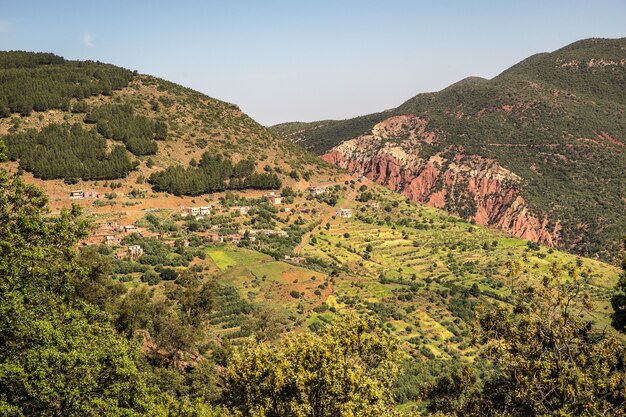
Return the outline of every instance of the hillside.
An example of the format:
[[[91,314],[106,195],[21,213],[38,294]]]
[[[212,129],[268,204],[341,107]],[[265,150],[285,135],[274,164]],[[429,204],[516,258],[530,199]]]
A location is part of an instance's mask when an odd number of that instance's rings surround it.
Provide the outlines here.
[[[234,106],[154,77],[99,63],[66,61],[51,54],[0,53],[4,117],[0,119],[0,161],[5,161],[5,149],[12,160],[0,163],[0,364],[0,414],[17,415],[222,416],[376,415],[385,417],[414,416],[447,409],[446,394],[428,393],[428,388],[455,379],[460,370],[470,377],[460,393],[497,408],[511,405],[483,400],[477,393],[508,368],[488,356],[476,320],[501,312],[507,316],[498,325],[525,330],[513,320],[552,319],[545,339],[527,337],[513,348],[530,352],[532,365],[557,375],[542,379],[554,385],[557,398],[566,386],[565,406],[570,407],[570,384],[559,366],[566,362],[575,376],[603,383],[579,384],[586,393],[591,385],[609,415],[622,408],[626,394],[620,375],[624,336],[611,329],[611,300],[621,272],[615,266],[523,240],[406,198],[366,178],[357,178],[260,126]],[[427,122],[414,116],[395,116],[375,125],[372,134],[398,144],[394,133],[409,128],[409,140],[437,145],[436,135],[426,130]],[[578,350],[573,360],[552,355],[555,347]],[[507,171],[490,166],[494,181],[501,181]],[[465,87],[487,83],[476,79],[459,84]],[[603,382],[616,381],[609,396]],[[468,171],[459,158],[456,173]],[[432,160],[445,164],[440,152]]]
[[[447,210],[482,225],[496,226],[526,239],[560,247],[584,255],[615,261],[621,235],[626,231],[626,184],[623,173],[626,161],[626,39],[590,39],[577,42],[554,52],[535,55],[519,63],[491,80],[472,78],[457,83],[439,92],[418,95],[392,110],[342,121],[283,124],[271,128],[277,133],[323,156],[327,160],[373,180],[414,200]]]
[[[165,191],[181,197],[245,188],[277,189],[282,184],[328,180],[340,173],[336,168],[287,141],[277,137],[243,113],[237,106],[217,100],[170,82],[98,62],[68,61],[52,54],[0,51],[0,133],[8,147],[8,154],[12,161],[4,166],[20,173],[46,190],[54,207],[70,207],[70,191],[82,190],[101,197],[115,193],[120,201],[124,195],[144,195],[152,197],[154,206],[170,204],[165,194],[155,191]]]
[[[411,407],[423,384],[449,373],[466,363],[479,373],[488,367],[472,339],[473,313],[477,306],[511,307],[517,294],[530,286],[538,289],[546,277],[555,275],[566,282],[573,278],[580,280],[580,291],[588,295],[594,309],[585,313],[580,297],[571,304],[577,315],[594,324],[594,329],[610,328],[610,300],[620,269],[599,261],[580,257],[512,237],[498,231],[475,225],[438,209],[417,204],[365,179],[325,185],[323,192],[316,196],[306,188],[282,189],[283,200],[275,204],[256,192],[226,193],[204,203],[188,199],[185,204],[208,204],[211,215],[194,216],[178,208],[143,210],[130,228],[118,228],[118,221],[127,208],[112,212],[95,209],[91,217],[95,226],[81,252],[86,255],[99,253],[98,265],[110,264],[110,286],[123,286],[121,306],[108,307],[125,315],[124,305],[140,296],[151,314],[137,322],[124,322],[117,327],[142,342],[142,353],[155,367],[155,373],[175,370],[192,382],[195,374],[183,371],[205,360],[222,366],[232,364],[224,356],[248,344],[250,337],[273,343],[298,335],[319,333],[352,312],[373,319],[378,329],[398,341],[405,376],[396,382],[392,393],[396,405]],[[188,321],[185,311],[190,292],[200,299],[192,306],[196,320]],[[137,199],[138,207],[150,207],[151,199]],[[137,257],[128,252],[134,244],[142,249]],[[338,210],[346,210],[350,217],[340,217]]]

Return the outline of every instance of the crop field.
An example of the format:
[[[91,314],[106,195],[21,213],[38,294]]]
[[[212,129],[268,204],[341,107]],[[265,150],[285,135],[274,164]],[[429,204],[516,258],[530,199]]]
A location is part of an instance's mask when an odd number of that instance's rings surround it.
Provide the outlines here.
[[[336,303],[332,310],[351,308],[380,316],[386,327],[403,341],[408,352],[415,355],[444,357],[473,356],[467,342],[472,309],[478,303],[492,304],[507,303],[512,292],[526,285],[539,285],[544,276],[551,274],[553,263],[559,266],[561,279],[569,279],[569,273],[579,275],[596,306],[595,315],[587,317],[603,328],[608,324],[608,299],[618,275],[618,270],[604,263],[532,244],[492,229],[478,227],[435,209],[406,202],[402,197],[377,187],[375,197],[380,206],[375,209],[360,203],[354,203],[354,217],[350,219],[335,218],[313,236],[308,245],[303,248],[303,255],[336,264],[341,273],[334,279],[333,294]],[[309,322],[328,321],[331,317],[324,311],[309,318]]]
[[[256,328],[271,316],[273,329],[280,333],[320,328],[331,321],[337,313],[353,311],[376,316],[387,330],[401,339],[406,354],[416,357],[463,358],[473,361],[475,352],[470,343],[473,312],[477,304],[496,305],[510,303],[512,294],[527,285],[538,285],[558,268],[559,280],[570,279],[570,275],[580,277],[595,306],[594,312],[585,316],[602,329],[609,325],[609,298],[619,272],[616,268],[598,261],[579,257],[512,237],[498,230],[477,226],[439,210],[415,204],[380,186],[353,182],[337,189],[335,206],[299,195],[292,204],[296,207],[315,207],[315,212],[294,215],[282,212],[275,213],[273,226],[285,230],[298,221],[308,238],[300,245],[297,240],[275,239],[236,245],[198,242],[186,249],[176,248],[176,242],[184,237],[192,240],[192,234],[184,231],[185,223],[165,210],[138,222],[146,227],[156,227],[153,232],[179,228],[177,234],[160,243],[148,240],[137,241],[147,249],[152,258],[144,259],[145,267],[119,261],[120,277],[128,288],[139,286],[159,263],[181,272],[191,267],[218,286],[215,308],[209,323],[210,330],[221,337],[238,342],[257,332]],[[230,215],[214,221],[235,229],[258,219]],[[173,285],[164,281],[151,286],[154,298],[165,298]],[[333,216],[337,207],[352,208],[353,216],[348,219]],[[294,251],[290,257],[285,258],[273,249],[280,247]]]

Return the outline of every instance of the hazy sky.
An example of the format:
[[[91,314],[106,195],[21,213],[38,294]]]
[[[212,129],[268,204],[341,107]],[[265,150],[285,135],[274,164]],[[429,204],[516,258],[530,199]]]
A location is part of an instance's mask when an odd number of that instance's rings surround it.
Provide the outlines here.
[[[438,90],[466,76],[474,75],[490,78],[522,59],[536,52],[551,51],[579,39],[591,37],[626,37],[626,0],[455,1],[449,0],[413,1],[390,0],[238,1],[137,1],[133,0],[67,1],[0,0],[0,50],[50,51],[71,59],[99,60],[161,77],[201,91],[213,97],[235,103],[259,122],[268,125],[284,121],[346,118],[394,107],[418,93]]]

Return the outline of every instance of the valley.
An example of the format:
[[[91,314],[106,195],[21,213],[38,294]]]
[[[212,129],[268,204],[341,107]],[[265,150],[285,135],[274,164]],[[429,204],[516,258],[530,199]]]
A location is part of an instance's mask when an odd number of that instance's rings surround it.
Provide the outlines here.
[[[611,397],[602,383],[594,385],[598,407],[612,411],[621,409],[624,337],[614,305],[625,271],[617,266],[623,229],[623,177],[614,174],[623,166],[623,61],[615,59],[624,49],[622,41],[583,41],[552,55],[535,56],[492,80],[468,79],[438,93],[421,94],[396,109],[351,120],[285,124],[266,129],[233,105],[162,79],[97,62],[70,61],[49,53],[0,52],[0,195],[0,329],[5,337],[0,348],[0,415],[135,415],[195,417],[382,415],[388,417],[427,415],[454,410],[455,415],[481,415],[485,403],[498,412],[509,403],[492,401],[500,391],[490,388],[518,366],[529,375],[550,374],[531,386],[555,385],[550,392],[560,392],[577,378],[611,382]],[[575,68],[589,78],[589,86],[570,94],[560,75]],[[596,103],[603,120],[587,116],[598,89],[604,99]],[[609,61],[586,60],[602,51]],[[577,351],[572,356],[552,354],[560,349]],[[576,120],[562,131],[564,120]]]
[[[553,52],[537,54],[522,61],[490,80],[470,77],[437,92],[419,94],[394,109],[346,120],[330,120],[306,123],[286,123],[272,127],[273,131],[319,154],[326,160],[359,175],[363,175],[414,200],[443,209],[479,224],[501,228],[519,237],[608,261],[615,261],[626,225],[624,216],[626,185],[621,174],[626,166],[625,118],[626,44],[625,39],[589,39],[579,41]]]

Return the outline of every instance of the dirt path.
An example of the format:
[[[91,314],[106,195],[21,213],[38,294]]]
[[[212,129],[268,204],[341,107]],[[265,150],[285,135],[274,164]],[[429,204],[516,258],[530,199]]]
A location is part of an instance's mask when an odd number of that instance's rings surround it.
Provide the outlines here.
[[[301,241],[294,249],[294,254],[299,255],[304,246],[307,244],[312,234],[320,230],[323,226],[325,224],[330,221],[332,217],[336,214],[336,210],[340,208],[346,208],[354,199],[358,190],[354,189],[347,194],[345,199],[343,203],[339,206],[333,207],[329,205],[319,225],[303,236]]]
[[[328,286],[324,291],[321,297],[313,303],[305,310],[303,315],[305,316],[312,312],[314,308],[315,308],[326,302],[329,297],[333,294],[332,281],[328,280]]]

